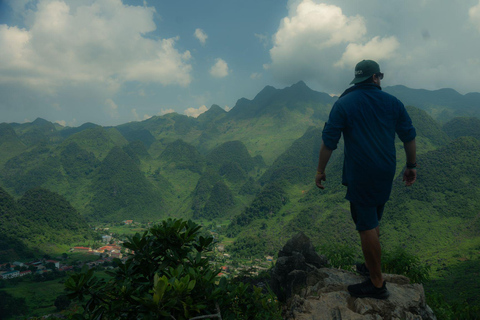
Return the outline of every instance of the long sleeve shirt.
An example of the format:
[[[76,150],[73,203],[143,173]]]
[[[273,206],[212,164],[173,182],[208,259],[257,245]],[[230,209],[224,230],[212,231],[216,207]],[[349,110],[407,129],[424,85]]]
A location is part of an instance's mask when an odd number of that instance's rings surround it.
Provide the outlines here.
[[[395,97],[382,91],[380,86],[373,84],[360,84],[349,88],[341,96],[333,106],[328,120],[324,128],[322,138],[325,146],[331,150],[335,150],[342,133],[344,138],[344,163],[342,179],[342,183],[347,186],[346,199],[356,204],[367,206],[378,206],[388,201],[392,187],[392,182],[395,174],[396,164],[395,132],[403,143],[413,140],[416,136],[416,132],[411,120],[403,104]]]

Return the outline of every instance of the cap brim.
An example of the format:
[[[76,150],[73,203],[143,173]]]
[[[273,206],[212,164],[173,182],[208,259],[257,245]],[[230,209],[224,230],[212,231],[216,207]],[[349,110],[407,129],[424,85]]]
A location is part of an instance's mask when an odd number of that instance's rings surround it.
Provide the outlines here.
[[[354,78],[350,83],[350,84],[354,84],[365,81],[366,80],[371,77],[371,75],[369,76],[358,78]]]

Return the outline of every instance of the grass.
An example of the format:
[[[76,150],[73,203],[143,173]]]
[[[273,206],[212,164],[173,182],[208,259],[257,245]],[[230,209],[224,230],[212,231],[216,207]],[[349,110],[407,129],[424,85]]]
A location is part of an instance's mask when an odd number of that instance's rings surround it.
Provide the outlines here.
[[[27,316],[39,316],[55,312],[56,310],[54,302],[58,295],[62,294],[64,291],[63,278],[54,280],[41,282],[25,281],[19,283],[13,287],[2,289],[18,298],[25,298],[28,308]]]

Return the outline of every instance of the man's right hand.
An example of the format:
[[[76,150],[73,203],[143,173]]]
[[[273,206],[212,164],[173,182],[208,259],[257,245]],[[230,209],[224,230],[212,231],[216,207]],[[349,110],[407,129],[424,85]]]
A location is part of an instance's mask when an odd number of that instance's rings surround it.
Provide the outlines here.
[[[417,174],[416,169],[410,169],[406,168],[403,175],[403,181],[405,181],[405,185],[407,186],[411,186],[416,180]]]
[[[318,188],[322,189],[326,188],[322,185],[322,181],[326,181],[326,176],[325,172],[323,173],[317,173],[315,180],[316,184]]]

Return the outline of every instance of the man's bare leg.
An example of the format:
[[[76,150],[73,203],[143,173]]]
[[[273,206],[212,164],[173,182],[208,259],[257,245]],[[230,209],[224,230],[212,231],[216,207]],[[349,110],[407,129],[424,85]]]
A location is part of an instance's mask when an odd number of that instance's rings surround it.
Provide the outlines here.
[[[369,230],[359,232],[360,234],[362,249],[365,259],[367,268],[369,269],[370,275],[371,280],[375,287],[379,288],[383,286],[383,279],[381,271],[381,248],[379,238],[379,227]]]

